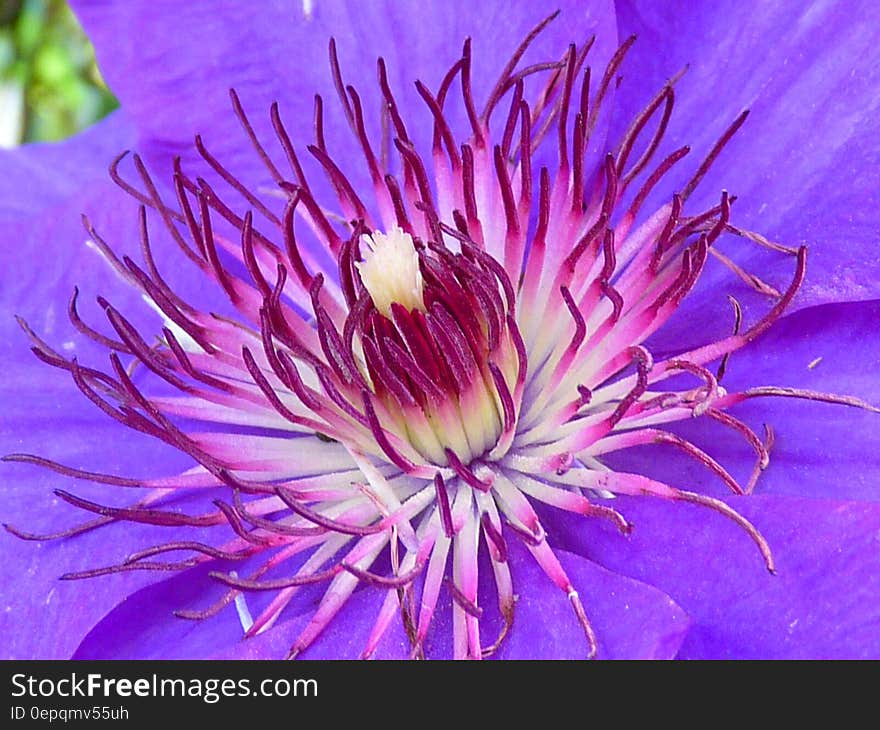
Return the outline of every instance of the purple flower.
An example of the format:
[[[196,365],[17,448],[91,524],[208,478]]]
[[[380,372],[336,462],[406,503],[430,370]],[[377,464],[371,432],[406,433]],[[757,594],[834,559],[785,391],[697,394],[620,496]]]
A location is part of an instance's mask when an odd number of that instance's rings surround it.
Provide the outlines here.
[[[4,655],[24,658],[445,656],[670,658],[875,656],[880,655],[877,474],[877,302],[877,137],[870,112],[876,96],[877,37],[852,9],[726,4],[703,10],[649,3],[567,4],[549,21],[531,5],[316,2],[268,5],[256,16],[240,3],[78,3],[77,9],[123,110],[64,145],[7,153],[2,195],[4,308],[20,315],[31,341],[4,319],[4,475]],[[105,181],[104,164],[129,147],[139,154],[117,159]]]

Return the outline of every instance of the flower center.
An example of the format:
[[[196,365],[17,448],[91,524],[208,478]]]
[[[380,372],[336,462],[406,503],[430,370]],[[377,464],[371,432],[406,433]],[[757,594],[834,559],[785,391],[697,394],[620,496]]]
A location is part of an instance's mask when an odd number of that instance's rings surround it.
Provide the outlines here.
[[[727,410],[753,397],[784,396],[878,410],[854,398],[770,385],[733,393],[719,386],[729,356],[756,339],[781,316],[805,277],[806,249],[788,249],[730,224],[731,196],[703,211],[687,200],[746,116],[736,118],[680,191],[650,216],[640,214],[653,189],[691,149],[683,146],[649,168],[675,103],[672,80],[649,102],[604,160],[590,160],[591,137],[633,36],[619,47],[596,86],[585,59],[593,41],[571,45],[560,59],[516,69],[529,44],[557,14],[539,23],[516,50],[479,114],[471,88],[470,40],[435,92],[416,84],[435,123],[430,159],[413,145],[382,60],[377,64],[391,158],[377,154],[365,126],[361,98],[343,79],[332,40],[329,60],[342,108],[374,179],[373,204],[365,203],[326,148],[321,97],[316,98],[315,144],[305,146],[337,192],[340,214],[326,215],[277,110],[269,110],[273,128],[294,176],[286,180],[232,92],[234,114],[286,201],[281,217],[195,139],[200,156],[227,185],[219,191],[174,164],[175,205],[162,197],[140,157],[133,157],[143,190],[125,180],[114,161],[110,176],[139,203],[144,266],[114,252],[86,220],[89,237],[121,277],[139,290],[168,320],[156,343],[102,296],[97,298],[113,331],[108,335],[79,319],[75,291],[67,312],[76,329],[110,351],[107,373],[55,351],[24,324],[39,359],[70,374],[81,393],[121,424],[178,448],[199,463],[182,474],[143,480],[89,472],[26,453],[3,457],[105,484],[147,491],[126,508],[96,503],[58,489],[57,497],[99,518],[50,536],[6,528],[25,540],[67,537],[119,520],[176,528],[218,526],[209,544],[173,538],[112,564],[65,575],[69,580],[132,570],[181,570],[215,559],[255,561],[248,574],[212,572],[230,590],[213,605],[176,614],[201,620],[242,601],[241,591],[276,591],[245,630],[248,637],[269,629],[288,608],[313,607],[315,594],[298,589],[327,582],[321,602],[289,650],[292,658],[308,648],[363,581],[388,592],[363,654],[370,657],[398,611],[415,656],[420,656],[444,585],[452,601],[452,654],[458,658],[490,656],[512,624],[520,571],[506,541],[517,538],[572,606],[592,657],[600,648],[576,589],[556,553],[534,504],[611,522],[626,535],[632,525],[605,500],[618,494],[702,505],[735,522],[754,541],[771,573],[775,568],[769,545],[754,526],[720,499],[606,465],[606,455],[638,446],[674,445],[738,495],[749,494],[769,462],[772,431],[764,440]],[[734,334],[697,348],[654,356],[645,346],[694,287],[711,253],[776,301],[758,321],[744,327],[736,304]],[[202,311],[166,284],[151,248],[146,207],[154,209],[185,256],[227,295],[237,319]],[[719,423],[746,440],[757,456],[752,475],[743,487],[717,460],[664,425],[696,418]],[[780,294],[734,264],[715,245],[728,232],[795,257],[793,282]],[[459,146],[443,105],[458,77],[470,128]],[[557,141],[559,166],[539,168],[538,148],[551,128]],[[488,646],[481,615],[491,601],[504,623]],[[207,512],[184,514],[172,500],[180,495],[210,500]],[[300,247],[295,222],[306,222],[318,240]],[[489,559],[494,587],[485,592],[481,554]],[[526,95],[526,82],[544,76],[543,92]],[[172,563],[155,557],[182,551],[192,556]],[[240,231],[241,246],[214,231]]]
[[[510,329],[515,303],[513,290],[502,268],[493,260],[464,243],[459,254],[435,244],[426,247],[398,227],[387,234],[376,232],[360,237],[364,259],[352,263],[365,290],[350,311],[345,329],[351,333],[349,354],[379,400],[375,415],[382,428],[402,438],[430,463],[462,469],[475,484],[481,484],[465,466],[496,448],[506,449],[515,427],[518,379],[526,367]]]

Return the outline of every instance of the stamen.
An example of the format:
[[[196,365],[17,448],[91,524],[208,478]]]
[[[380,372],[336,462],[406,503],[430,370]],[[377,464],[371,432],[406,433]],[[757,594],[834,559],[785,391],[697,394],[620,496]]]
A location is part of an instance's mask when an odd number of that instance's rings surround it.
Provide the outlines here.
[[[478,478],[469,468],[464,465],[452,449],[447,448],[445,451],[450,466],[463,481],[470,486],[482,492],[488,492],[492,486],[491,482]]]
[[[218,524],[221,520],[217,515],[211,514],[200,516],[192,516],[181,513],[169,512],[141,507],[116,508],[91,502],[60,489],[55,489],[52,494],[77,507],[107,517],[141,523],[164,526],[194,526],[198,527]]]
[[[361,580],[371,584],[386,588],[402,588],[412,583],[424,569],[424,563],[418,564],[410,570],[402,574],[392,577],[381,576],[366,570],[361,569],[344,561],[340,564],[342,569],[354,575]]]
[[[681,195],[683,200],[687,200],[715,161],[722,150],[732,138],[745,121],[749,114],[749,110],[744,110],[725,131],[710,151],[705,159],[691,179],[686,185],[682,191]]]
[[[492,110],[505,91],[511,75],[524,54],[535,39],[550,23],[558,17],[561,11],[556,10],[541,21],[529,32],[514,52],[501,72],[494,88],[490,93],[484,110],[481,116],[483,123],[487,126]]]
[[[738,301],[733,297],[728,294],[728,299],[733,307],[734,311],[734,321],[733,336],[739,335],[740,328],[742,321],[742,308]],[[722,358],[718,368],[716,378],[717,382],[721,381],[726,372],[728,362],[729,362],[730,353],[728,351]]]
[[[287,578],[263,581],[241,578],[233,572],[227,574],[215,571],[208,573],[210,577],[225,585],[240,589],[259,591],[275,591],[293,587],[316,584],[335,578],[341,569],[335,567],[327,570],[306,575],[300,575]]]
[[[8,532],[18,538],[29,541],[40,541],[38,542],[50,541],[72,537],[85,533],[113,522],[115,518],[109,517],[98,518],[74,527],[52,533],[44,533],[40,534],[23,531],[7,523],[2,523],[2,527]]]
[[[469,615],[477,619],[481,618],[483,613],[482,609],[467,598],[461,590],[455,584],[451,579],[445,578],[444,583],[455,603],[459,606]]]
[[[501,562],[506,562],[508,553],[507,549],[507,545],[500,530],[494,525],[488,512],[483,512],[481,518],[481,522],[485,535],[497,552],[497,560]]]
[[[577,591],[571,590],[568,594],[569,601],[571,602],[578,620],[587,638],[589,648],[587,656],[587,659],[594,659],[598,651],[598,642],[594,631],[587,617]]]
[[[39,456],[28,454],[13,453],[0,457],[0,461],[32,464],[44,468],[49,469],[63,475],[78,479],[82,479],[94,482],[123,487],[143,487],[145,483],[141,480],[133,479],[73,468]]]

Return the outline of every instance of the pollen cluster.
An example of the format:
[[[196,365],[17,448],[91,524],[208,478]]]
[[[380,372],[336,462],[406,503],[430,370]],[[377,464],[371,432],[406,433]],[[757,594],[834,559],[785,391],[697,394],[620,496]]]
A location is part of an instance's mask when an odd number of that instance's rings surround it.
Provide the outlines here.
[[[391,318],[391,303],[397,303],[409,311],[416,310],[424,311],[422,274],[419,269],[419,261],[411,236],[396,226],[387,234],[377,231],[370,235],[365,233],[360,240],[363,259],[356,264],[362,283],[369,293],[375,307],[383,316]]]

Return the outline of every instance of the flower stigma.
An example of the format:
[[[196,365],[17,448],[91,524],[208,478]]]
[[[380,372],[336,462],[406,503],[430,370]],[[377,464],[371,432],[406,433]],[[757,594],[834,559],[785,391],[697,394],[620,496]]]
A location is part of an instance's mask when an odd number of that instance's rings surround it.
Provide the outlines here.
[[[118,562],[64,575],[69,581],[136,570],[178,571],[226,559],[240,567],[210,572],[226,591],[211,605],[180,607],[179,618],[205,621],[225,610],[238,610],[247,638],[265,632],[295,606],[318,604],[290,648],[290,658],[308,650],[362,584],[384,594],[362,654],[373,657],[394,620],[402,624],[413,659],[448,653],[455,658],[483,658],[498,652],[514,623],[517,573],[509,541],[520,542],[569,605],[584,635],[584,657],[600,655],[602,642],[544,527],[548,509],[609,521],[625,538],[632,526],[614,506],[615,494],[664,499],[706,507],[706,519],[730,519],[751,539],[770,573],[776,570],[770,546],[755,526],[721,499],[609,466],[608,456],[637,446],[662,445],[683,452],[735,495],[749,495],[771,460],[772,428],[761,437],[729,410],[753,397],[790,397],[876,410],[859,399],[773,385],[729,393],[721,384],[730,356],[762,335],[785,312],[805,277],[806,249],[785,247],[731,223],[733,197],[723,190],[707,210],[693,207],[692,194],[748,115],[738,115],[681,187],[669,190],[656,210],[644,209],[691,151],[686,145],[657,158],[675,102],[675,77],[660,89],[606,154],[597,156],[595,142],[632,38],[625,40],[597,75],[587,61],[594,39],[572,44],[557,57],[524,66],[520,61],[557,12],[539,23],[520,43],[479,109],[470,80],[475,57],[469,39],[435,91],[416,81],[421,109],[403,108],[391,87],[384,59],[376,63],[384,139],[370,137],[360,92],[346,84],[333,39],[328,56],[342,116],[350,129],[370,182],[358,185],[324,139],[324,99],[316,96],[314,141],[292,140],[276,103],[268,111],[274,138],[258,135],[237,93],[231,92],[233,113],[273,189],[269,196],[243,182],[197,136],[194,144],[209,174],[193,174],[177,159],[166,186],[158,185],[139,155],[121,154],[111,165],[111,178],[138,203],[142,264],[118,253],[85,218],[89,238],[122,277],[166,320],[160,331],[143,335],[130,316],[98,295],[107,323],[99,329],[80,318],[75,289],[68,310],[73,327],[109,352],[105,370],[58,352],[22,321],[36,357],[68,374],[82,394],[119,424],[172,446],[192,459],[192,469],[143,479],[84,471],[31,453],[4,457],[100,484],[137,489],[142,496],[127,507],[113,507],[57,489],[57,497],[96,517],[55,535],[37,535],[6,526],[24,540],[64,539],[119,521],[167,528],[169,540],[131,553]],[[733,333],[707,344],[660,357],[646,343],[674,315],[713,258],[772,302],[763,316],[748,324],[736,299]],[[710,454],[666,427],[695,419],[718,424],[754,451],[754,467],[747,480],[737,479]],[[169,286],[150,233],[157,223],[234,317],[192,303],[199,292]],[[716,244],[726,234],[792,259],[792,282],[779,292],[720,253]],[[431,634],[443,595],[452,609],[452,637]],[[204,496],[205,508],[190,514],[171,504],[181,495]],[[426,150],[409,133],[427,117],[433,136]],[[483,608],[493,602],[500,617],[489,637]],[[244,594],[267,596],[251,615]],[[192,528],[210,528],[211,538],[191,539]],[[461,125],[450,110],[454,96],[464,112]],[[128,159],[138,183],[121,172]]]
[[[366,249],[363,260],[356,264],[361,280],[378,312],[388,319],[392,318],[392,304],[396,303],[409,311],[416,310],[425,311],[423,296],[423,280],[419,267],[419,260],[411,235],[396,226],[388,235],[378,231],[370,235],[362,235],[361,246]]]

